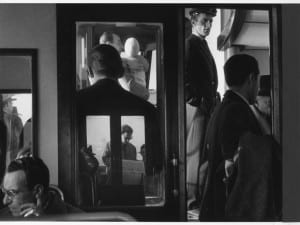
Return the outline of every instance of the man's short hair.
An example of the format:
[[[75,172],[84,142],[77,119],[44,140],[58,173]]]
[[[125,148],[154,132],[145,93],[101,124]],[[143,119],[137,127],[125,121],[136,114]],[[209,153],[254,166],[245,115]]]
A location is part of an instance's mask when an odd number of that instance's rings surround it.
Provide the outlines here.
[[[259,73],[259,69],[257,60],[253,57],[249,55],[245,54],[236,54],[238,55],[234,55],[227,60],[224,66],[225,79],[227,84],[229,87],[234,86],[242,86],[246,81],[250,74],[251,73],[252,73],[257,77]]]
[[[121,130],[121,134],[125,133],[125,132],[129,133],[133,133],[133,129],[128,125],[126,124],[122,126]]]
[[[22,158],[18,158],[10,162],[10,163],[7,169],[7,172],[23,171],[25,172],[27,185],[30,190],[34,188],[37,184],[43,185],[46,190],[49,186],[49,169],[41,159],[36,157],[24,157]]]
[[[92,48],[90,52],[88,53],[87,64],[91,71],[94,60],[95,62],[96,60],[99,64],[99,68],[97,72],[96,70],[97,73],[103,74],[111,78],[119,78],[123,76],[124,71],[121,58],[117,50],[113,47],[109,45],[105,44],[101,44]]]

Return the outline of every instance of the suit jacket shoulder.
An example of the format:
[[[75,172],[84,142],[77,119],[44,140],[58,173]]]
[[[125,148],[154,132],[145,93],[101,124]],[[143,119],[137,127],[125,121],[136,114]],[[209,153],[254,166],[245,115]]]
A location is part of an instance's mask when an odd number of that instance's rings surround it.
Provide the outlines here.
[[[150,172],[153,167],[158,170],[162,170],[164,155],[162,149],[162,144],[158,117],[156,108],[150,103],[141,98],[136,96],[125,90],[115,81],[108,79],[102,79],[92,86],[79,92],[77,96],[77,104],[78,122],[81,123],[85,120],[85,115],[104,115],[127,116],[144,116],[145,132],[145,136],[147,144],[147,160],[146,171]]]

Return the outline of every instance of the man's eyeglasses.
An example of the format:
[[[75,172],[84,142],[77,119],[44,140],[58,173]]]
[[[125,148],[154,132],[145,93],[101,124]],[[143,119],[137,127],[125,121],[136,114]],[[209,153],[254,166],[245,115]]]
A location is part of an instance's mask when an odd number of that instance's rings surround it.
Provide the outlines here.
[[[5,195],[11,200],[16,197],[16,196],[19,192],[20,191],[14,190],[6,190],[5,188],[1,187],[1,190],[4,195]]]

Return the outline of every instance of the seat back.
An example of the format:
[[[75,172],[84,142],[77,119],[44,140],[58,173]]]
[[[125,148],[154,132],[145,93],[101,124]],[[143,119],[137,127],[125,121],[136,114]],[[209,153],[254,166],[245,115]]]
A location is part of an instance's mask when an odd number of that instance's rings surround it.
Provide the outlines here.
[[[50,193],[54,193],[52,194],[59,196],[62,201],[64,201],[64,195],[62,191],[57,185],[51,184],[50,184],[48,189]]]

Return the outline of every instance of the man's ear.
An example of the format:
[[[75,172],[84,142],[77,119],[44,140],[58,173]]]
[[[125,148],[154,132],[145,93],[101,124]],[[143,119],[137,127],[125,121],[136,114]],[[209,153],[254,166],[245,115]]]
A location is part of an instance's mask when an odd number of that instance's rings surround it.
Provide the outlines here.
[[[37,186],[36,184],[34,188],[33,192],[34,190],[34,195],[36,199],[37,199],[41,198],[44,192],[44,188],[45,189],[43,185],[39,184],[37,184]]]

